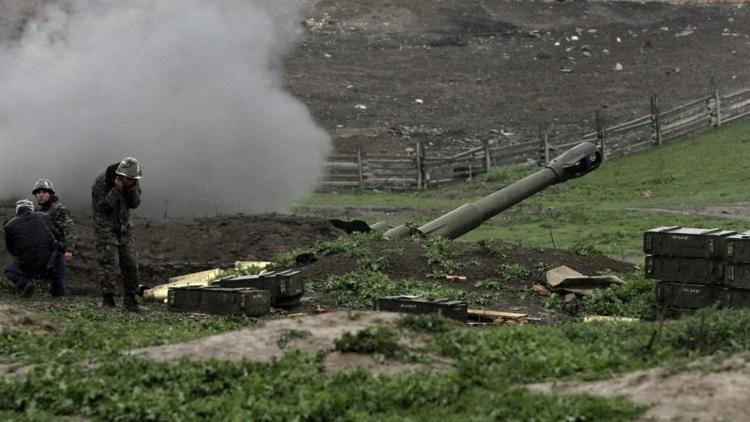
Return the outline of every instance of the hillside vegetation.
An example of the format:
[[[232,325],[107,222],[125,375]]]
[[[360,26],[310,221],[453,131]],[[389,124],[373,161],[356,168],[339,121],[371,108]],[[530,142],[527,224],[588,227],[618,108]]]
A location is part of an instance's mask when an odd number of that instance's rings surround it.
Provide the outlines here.
[[[750,122],[738,122],[687,140],[680,140],[628,156],[607,161],[597,170],[582,178],[549,188],[506,211],[459,239],[465,241],[496,239],[528,246],[574,250],[583,253],[602,253],[611,257],[637,263],[643,262],[642,235],[644,231],[655,227],[675,225],[704,228],[718,227],[740,231],[750,230],[750,215],[743,207],[748,204],[750,174],[743,165],[750,157]],[[349,217],[359,217],[371,222],[382,218],[395,224],[405,221],[426,222],[463,203],[473,201],[539,169],[526,166],[495,168],[489,173],[467,183],[413,194],[352,193],[348,194],[316,194],[306,205],[313,207],[325,204],[347,209]],[[358,214],[357,209],[370,210]]]

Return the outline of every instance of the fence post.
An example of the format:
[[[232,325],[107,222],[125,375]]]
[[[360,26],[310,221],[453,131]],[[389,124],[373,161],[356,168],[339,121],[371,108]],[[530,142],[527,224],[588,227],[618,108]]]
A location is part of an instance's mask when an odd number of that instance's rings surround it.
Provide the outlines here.
[[[714,90],[714,105],[715,109],[714,111],[715,115],[714,120],[714,127],[717,128],[721,126],[721,103],[720,96],[718,90]]]
[[[421,141],[416,144],[416,156],[417,178],[417,189],[420,190],[426,186],[424,175],[423,150],[423,146]]]
[[[360,189],[364,189],[364,179],[363,162],[363,158],[362,143],[360,142],[358,143],[357,156],[358,171],[359,181],[359,185]]]
[[[595,114],[596,130],[597,134],[597,138],[599,145],[601,153],[603,160],[606,156],[606,136],[607,138],[606,129],[606,123],[604,118],[598,109]]]
[[[650,99],[651,103],[651,116],[652,136],[653,142],[657,145],[661,145],[662,143],[661,123],[659,106],[658,95],[652,95]]]
[[[485,159],[484,162],[484,171],[485,173],[489,172],[489,171],[491,167],[491,160],[489,144],[489,140],[484,139],[486,140],[483,140],[484,154]]]

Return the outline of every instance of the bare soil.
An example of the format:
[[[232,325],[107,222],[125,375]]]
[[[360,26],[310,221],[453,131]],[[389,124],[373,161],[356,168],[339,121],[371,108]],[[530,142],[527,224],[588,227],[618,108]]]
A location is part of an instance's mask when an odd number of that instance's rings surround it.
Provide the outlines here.
[[[360,367],[379,373],[392,374],[425,369],[426,365],[400,362],[396,360],[377,360],[372,356],[353,353],[341,353],[335,351],[335,341],[339,339],[346,333],[354,333],[371,327],[384,326],[391,326],[401,318],[400,314],[377,312],[351,312],[341,311],[317,315],[313,315],[269,321],[262,326],[208,337],[185,343],[160,346],[134,350],[129,353],[156,361],[197,360],[216,359],[220,360],[269,362],[280,357],[289,350],[294,349],[324,355],[323,365],[329,374],[342,369]],[[416,338],[401,338],[404,347],[415,348],[422,346]]]
[[[334,240],[345,232],[334,227],[325,218],[282,215],[257,215],[253,216],[229,216],[196,219],[136,220],[136,242],[138,247],[142,283],[152,286],[164,283],[171,277],[212,268],[231,268],[236,260],[269,260],[278,253],[296,250],[305,251],[318,242]],[[434,276],[441,271],[437,264],[427,264],[424,242],[407,241],[375,241],[369,244],[373,256],[386,257],[385,273],[395,281],[409,279],[464,289],[487,297],[487,306],[494,309],[522,313],[544,320],[555,320],[564,316],[544,306],[544,297],[531,293],[531,286],[544,280],[544,271],[560,265],[566,265],[586,275],[595,275],[605,271],[627,273],[634,270],[634,265],[599,256],[585,256],[558,249],[533,249],[502,243],[488,245],[452,242],[454,260],[462,265],[456,274],[466,277],[466,281],[456,282]],[[333,311],[339,307],[325,292],[323,285],[330,276],[341,275],[355,270],[357,259],[344,253],[318,255],[316,261],[296,268],[302,271],[308,290],[298,309],[289,312],[307,312],[320,305]],[[74,214],[80,240],[78,249],[68,273],[69,289],[74,296],[98,297],[96,253],[91,218]],[[476,287],[475,283],[487,279],[503,279],[502,286],[492,289]],[[517,266],[527,270],[518,274],[503,274],[503,266]],[[0,221],[13,215],[14,209],[0,207]],[[11,261],[3,243],[0,247],[0,259],[4,264]],[[37,289],[38,300],[43,300],[45,285]],[[153,305],[157,311],[160,305]]]
[[[649,96],[659,95],[663,110],[718,90],[728,90],[750,86],[750,8],[741,2],[718,2],[736,4],[683,5],[666,2],[514,0],[385,1],[379,0],[319,0],[306,18],[306,37],[286,60],[285,72],[288,89],[308,106],[318,122],[332,135],[339,151],[352,151],[361,141],[372,152],[402,152],[418,138],[431,144],[434,149],[460,149],[480,138],[510,143],[519,136],[537,137],[540,126],[551,127],[552,141],[570,141],[571,136],[593,130],[596,111],[613,122],[649,113]]]
[[[747,405],[748,390],[750,386],[750,361],[747,353],[727,358],[713,358],[695,363],[697,367],[691,371],[672,373],[661,368],[634,372],[603,381],[576,383],[552,383],[536,384],[528,387],[535,391],[602,396],[619,396],[650,407],[640,420],[655,421],[735,421],[748,420],[750,416],[750,409]]]

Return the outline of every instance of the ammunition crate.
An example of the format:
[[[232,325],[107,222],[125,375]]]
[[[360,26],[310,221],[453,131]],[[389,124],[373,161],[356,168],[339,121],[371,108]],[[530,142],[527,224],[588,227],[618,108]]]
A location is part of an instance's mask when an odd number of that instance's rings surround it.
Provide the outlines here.
[[[468,306],[466,302],[462,301],[442,299],[432,299],[409,296],[392,296],[377,298],[375,305],[375,310],[390,312],[396,312],[416,314],[424,314],[437,313],[445,317],[465,321],[468,315]]]
[[[644,232],[643,251],[648,254],[664,256],[708,259],[725,257],[727,253],[727,239],[731,236],[736,234],[736,232],[717,228],[709,229],[683,228],[679,226],[672,226],[652,229]]]
[[[168,307],[170,311],[203,313],[212,314],[242,314],[250,316],[260,316],[270,312],[270,296],[269,291],[245,288],[197,287],[179,287],[168,289]]]
[[[750,289],[750,264],[724,264],[724,274],[723,283],[728,287],[743,289]]]
[[[724,281],[724,264],[720,261],[705,259],[684,258],[661,256],[646,256],[645,261],[645,277],[660,280],[686,283],[707,284],[722,284]]]
[[[662,318],[669,318],[667,319],[677,318],[695,313],[697,309],[682,308],[670,307],[664,307],[659,309],[659,313]]]
[[[695,284],[671,282],[658,282],[656,288],[656,298],[658,309],[698,309],[711,306],[724,301],[725,291],[724,287],[701,284]]]
[[[722,299],[722,306],[729,308],[746,308],[750,307],[750,290],[744,289],[729,288],[725,290]]]
[[[218,286],[229,288],[253,288],[270,291],[271,306],[286,306],[294,304],[304,295],[305,289],[303,280],[300,271],[287,270],[279,272],[270,272],[260,275],[250,275],[225,278],[218,281]]]
[[[740,234],[730,236],[726,239],[727,245],[727,262],[733,263],[750,264],[750,231],[747,231]]]

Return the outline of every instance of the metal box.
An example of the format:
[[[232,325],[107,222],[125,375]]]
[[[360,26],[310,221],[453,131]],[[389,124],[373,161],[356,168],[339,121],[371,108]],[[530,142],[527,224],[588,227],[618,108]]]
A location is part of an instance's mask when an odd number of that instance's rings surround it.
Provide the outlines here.
[[[727,251],[726,258],[729,263],[739,263],[750,264],[750,230],[739,234],[727,237],[727,245],[726,247]]]
[[[260,316],[270,312],[270,296],[269,291],[247,288],[195,287],[179,287],[168,289],[168,309],[172,311],[205,313],[210,314],[242,314],[250,316]]]
[[[734,235],[738,232],[716,228],[711,229],[683,228],[679,226],[669,226],[656,228],[644,232],[644,238],[643,249],[646,254],[677,257],[710,259],[715,258],[722,258],[726,256],[727,240],[730,236]]]
[[[652,279],[675,282],[703,284],[722,284],[724,280],[724,264],[720,261],[706,259],[684,258],[661,256],[646,256],[645,261],[645,276]]]
[[[219,280],[218,285],[222,287],[231,288],[253,288],[269,291],[272,306],[288,306],[294,304],[304,295],[305,289],[303,280],[300,271],[288,270],[279,272],[268,272],[261,275],[251,275],[226,278]]]
[[[398,312],[416,314],[424,314],[437,313],[445,317],[465,321],[468,314],[468,304],[464,301],[441,299],[433,299],[411,296],[392,296],[377,298],[375,305],[375,310],[390,312]]]
[[[726,289],[722,287],[702,284],[696,284],[669,282],[658,282],[656,288],[656,296],[657,304],[660,309],[698,309],[711,306],[720,303],[724,300],[724,293]]]

